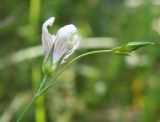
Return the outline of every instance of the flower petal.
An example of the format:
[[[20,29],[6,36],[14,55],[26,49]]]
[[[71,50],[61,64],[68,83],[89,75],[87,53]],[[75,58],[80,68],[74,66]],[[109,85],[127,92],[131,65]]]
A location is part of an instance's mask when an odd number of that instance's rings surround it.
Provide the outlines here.
[[[55,46],[53,56],[53,62],[54,64],[58,62],[62,57],[63,59],[62,55],[63,57],[68,51],[69,42],[72,35],[77,32],[77,30],[75,26],[71,24],[69,25],[67,25],[63,27],[58,31],[56,36],[55,39]]]
[[[48,32],[48,28],[46,27],[51,26],[52,26],[54,22],[55,18],[53,17],[50,18],[43,24],[42,29],[42,41],[44,52],[44,60],[45,62],[52,48],[54,41],[54,36],[53,36]]]

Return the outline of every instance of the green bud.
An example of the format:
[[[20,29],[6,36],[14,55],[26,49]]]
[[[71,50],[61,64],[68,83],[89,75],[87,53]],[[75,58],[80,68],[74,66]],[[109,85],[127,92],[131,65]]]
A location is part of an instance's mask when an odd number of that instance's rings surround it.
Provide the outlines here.
[[[130,42],[126,44],[118,47],[116,47],[112,49],[112,53],[122,55],[129,55],[129,53],[142,47],[149,45],[153,45],[155,43],[151,42]]]

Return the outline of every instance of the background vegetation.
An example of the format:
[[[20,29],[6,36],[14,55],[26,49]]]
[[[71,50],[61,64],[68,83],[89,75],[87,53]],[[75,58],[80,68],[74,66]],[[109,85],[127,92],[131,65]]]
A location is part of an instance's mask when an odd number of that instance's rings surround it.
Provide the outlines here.
[[[0,122],[14,122],[20,113],[29,102],[34,91],[35,86],[42,77],[41,68],[43,61],[41,46],[36,46],[41,44],[41,26],[45,20],[52,16],[56,18],[53,28],[50,28],[50,32],[56,33],[59,28],[67,24],[73,23],[77,26],[82,39],[81,46],[74,56],[90,50],[105,48],[110,48],[116,45],[132,41],[148,41],[155,42],[154,46],[141,49],[138,52],[126,57],[122,56],[100,54],[83,58],[70,67],[59,79],[55,87],[50,89],[46,94],[39,99],[24,118],[23,122],[160,122],[160,76],[160,57],[159,53],[160,35],[160,0],[32,0],[28,1],[16,0],[0,0],[0,71]]]

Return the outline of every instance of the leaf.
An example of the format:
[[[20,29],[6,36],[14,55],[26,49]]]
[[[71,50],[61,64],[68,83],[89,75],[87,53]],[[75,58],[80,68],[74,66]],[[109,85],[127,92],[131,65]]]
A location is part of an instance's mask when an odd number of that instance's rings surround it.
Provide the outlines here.
[[[112,49],[112,53],[120,55],[129,55],[129,53],[142,47],[149,45],[153,45],[155,43],[151,42],[130,42],[126,44],[118,47],[116,47]]]

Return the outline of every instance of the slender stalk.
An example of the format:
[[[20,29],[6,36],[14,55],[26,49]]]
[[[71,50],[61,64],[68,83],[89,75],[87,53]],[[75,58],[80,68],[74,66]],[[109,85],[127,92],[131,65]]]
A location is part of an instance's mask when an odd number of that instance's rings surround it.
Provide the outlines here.
[[[79,60],[79,59],[89,55],[91,55],[99,53],[109,53],[113,51],[111,50],[99,50],[97,51],[93,51],[82,54],[78,56],[72,60],[67,64],[63,67],[62,68],[56,75],[52,81],[50,82],[49,83],[49,84],[54,82],[64,71],[64,70],[70,66],[71,64],[77,60]]]
[[[47,84],[45,88],[40,91],[39,94],[40,95],[46,91],[47,89],[51,88],[54,84],[54,83],[57,79],[65,70],[66,69],[75,61],[80,59],[81,58],[85,57],[86,56],[100,53],[110,53],[113,51],[111,50],[100,50],[96,51],[93,51],[82,54],[78,56],[72,60],[67,64],[60,70],[59,71],[55,76],[53,80]]]
[[[20,122],[23,117],[25,114],[36,100],[38,97],[39,96],[34,96],[32,100],[27,106],[24,110],[20,115],[16,122]]]
[[[46,74],[43,78],[42,82],[39,83],[38,86],[36,90],[36,94],[38,95],[41,90],[44,86],[45,83],[47,79],[47,75]]]
[[[35,95],[32,100],[24,110],[20,115],[16,122],[20,122],[21,120],[25,114],[36,100],[39,96],[39,92],[43,89],[44,85],[45,81],[46,83],[47,76],[44,76],[42,81],[40,82],[39,83],[36,89],[36,91]]]

